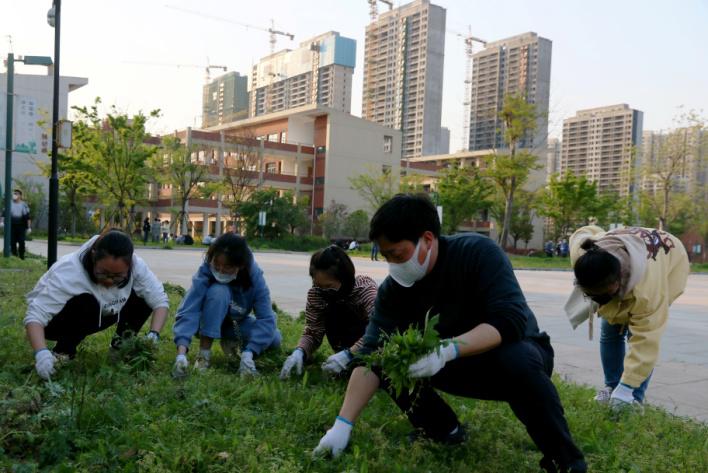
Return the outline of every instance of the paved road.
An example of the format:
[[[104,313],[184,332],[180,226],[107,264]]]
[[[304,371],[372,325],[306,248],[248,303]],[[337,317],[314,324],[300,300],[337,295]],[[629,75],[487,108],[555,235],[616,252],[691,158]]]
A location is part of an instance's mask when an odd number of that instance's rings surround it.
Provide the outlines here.
[[[671,320],[662,341],[662,352],[647,397],[649,402],[656,403],[679,415],[686,415],[708,422],[708,275],[690,275],[685,293],[671,306]],[[572,287],[572,273],[559,271],[532,271],[518,270],[516,274],[530,305],[537,317],[541,328],[550,334],[556,353],[556,370],[567,379],[594,386],[601,386],[602,380],[598,344],[599,324],[595,324],[594,340],[588,340],[588,324],[581,325],[576,331],[572,330],[562,310],[564,302]],[[281,308],[294,315],[304,309],[306,293],[311,284],[308,274],[309,255],[301,253],[258,253],[254,256],[263,270],[273,298]],[[188,288],[193,274],[203,258],[204,251],[199,249],[177,250],[143,249],[137,246],[137,251],[161,280],[175,283]],[[355,258],[356,272],[368,275],[380,282],[387,276],[387,267],[384,262],[375,262],[361,258]],[[35,253],[46,254],[46,242],[28,242],[29,250]],[[59,245],[59,256],[76,250],[77,246]]]

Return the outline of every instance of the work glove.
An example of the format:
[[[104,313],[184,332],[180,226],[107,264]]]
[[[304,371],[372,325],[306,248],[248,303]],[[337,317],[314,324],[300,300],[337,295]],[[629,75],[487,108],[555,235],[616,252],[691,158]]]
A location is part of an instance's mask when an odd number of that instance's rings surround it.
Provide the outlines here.
[[[253,357],[253,353],[249,350],[245,350],[241,352],[241,357],[239,371],[240,375],[258,375]]]
[[[188,375],[188,371],[189,363],[185,354],[179,354],[176,358],[173,368],[172,373],[173,378],[182,378]]]
[[[51,376],[55,373],[55,364],[57,360],[51,351],[45,348],[40,350],[35,353],[35,367],[38,374],[41,378],[45,380],[49,380]]]
[[[336,375],[345,370],[353,358],[349,350],[342,350],[335,354],[330,356],[321,366],[323,371],[330,375]]]
[[[160,336],[158,332],[153,330],[151,330],[146,334],[145,339],[151,342],[153,342],[156,346],[160,340]]]
[[[295,368],[297,374],[302,375],[304,354],[303,349],[297,348],[292,353],[290,356],[288,356],[283,365],[280,375],[280,379],[287,379],[290,375],[293,368]]]
[[[334,424],[321,439],[318,445],[313,452],[314,455],[319,455],[329,453],[334,457],[336,457],[347,447],[351,433],[354,424],[341,416],[337,416]]]
[[[459,354],[456,344],[449,340],[446,344],[441,344],[437,349],[421,358],[413,364],[409,366],[408,373],[411,378],[421,378],[432,377],[442,369],[446,363],[456,358]]]

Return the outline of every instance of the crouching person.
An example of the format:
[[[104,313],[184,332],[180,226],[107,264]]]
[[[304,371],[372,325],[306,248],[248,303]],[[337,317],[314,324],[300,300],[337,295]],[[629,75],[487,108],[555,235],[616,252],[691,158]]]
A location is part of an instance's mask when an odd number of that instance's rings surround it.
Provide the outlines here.
[[[356,353],[363,342],[362,338],[376,297],[377,286],[374,280],[364,275],[355,276],[355,268],[349,256],[339,246],[333,245],[313,254],[311,258],[309,273],[314,285],[308,292],[305,313],[306,317],[305,326],[297,347],[286,360],[280,374],[281,380],[289,377],[293,368],[299,376],[302,372],[304,360],[310,359],[326,337],[335,354],[329,357],[322,366],[323,371],[332,375],[337,375],[345,371],[353,359],[352,352]]]
[[[55,373],[57,359],[69,359],[75,356],[78,346],[88,335],[102,331],[117,323],[116,333],[110,344],[110,349],[117,349],[124,338],[139,332],[151,313],[153,314],[148,338],[156,342],[167,317],[168,299],[162,284],[139,256],[134,254],[132,241],[128,235],[119,230],[110,230],[92,238],[77,251],[64,256],[42,276],[32,291],[27,295],[28,307],[24,323],[30,343],[35,352],[36,369],[41,378],[48,379]],[[51,352],[47,347],[46,340],[57,341]]]
[[[192,280],[192,285],[177,311],[174,329],[174,339],[177,349],[177,355],[173,370],[174,377],[186,376],[188,367],[187,352],[193,336],[199,332],[200,350],[193,366],[201,371],[210,366],[212,344],[215,338],[220,338],[222,348],[227,355],[235,354],[240,347],[241,358],[239,372],[243,374],[257,374],[254,358],[270,347],[280,347],[281,335],[276,325],[276,317],[272,307],[269,290],[260,268],[257,264],[244,238],[228,232],[216,239],[207,251],[205,259]]]

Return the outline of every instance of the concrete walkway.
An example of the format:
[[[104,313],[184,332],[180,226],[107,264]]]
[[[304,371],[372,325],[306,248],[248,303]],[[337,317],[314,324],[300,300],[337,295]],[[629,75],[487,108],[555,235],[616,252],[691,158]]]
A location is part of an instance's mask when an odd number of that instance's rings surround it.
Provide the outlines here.
[[[660,358],[647,393],[647,402],[664,408],[675,415],[689,417],[708,423],[708,275],[691,274],[686,291],[671,307],[671,319],[662,341]],[[572,287],[572,273],[560,271],[536,271],[518,270],[516,274],[530,305],[537,317],[541,328],[550,334],[555,352],[555,369],[562,377],[575,382],[601,388],[603,379],[598,347],[599,323],[595,324],[594,340],[588,340],[588,325],[584,324],[573,332],[564,314],[562,307]],[[308,274],[309,255],[301,253],[256,252],[256,260],[263,269],[273,298],[282,309],[294,315],[304,309],[306,293],[311,284]],[[204,251],[147,249],[136,246],[137,252],[145,260],[160,279],[189,287],[192,275],[202,260]],[[383,261],[375,262],[361,258],[354,258],[358,274],[368,274],[380,283],[387,276],[387,266]],[[46,256],[46,241],[27,242],[29,251]],[[59,256],[78,250],[76,246],[59,245]]]

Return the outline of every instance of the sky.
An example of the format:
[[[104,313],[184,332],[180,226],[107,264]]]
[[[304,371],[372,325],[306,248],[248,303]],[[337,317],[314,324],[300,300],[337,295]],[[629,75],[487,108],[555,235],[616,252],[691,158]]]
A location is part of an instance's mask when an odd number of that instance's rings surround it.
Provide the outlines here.
[[[88,78],[88,85],[70,94],[69,105],[87,105],[100,96],[104,104],[128,113],[160,109],[163,115],[148,126],[153,133],[164,133],[199,125],[206,64],[223,65],[248,76],[252,65],[269,53],[269,34],[257,29],[240,26],[237,22],[267,28],[274,19],[276,29],[295,34],[294,42],[279,35],[276,50],[298,47],[299,42],[332,29],[357,41],[357,59],[352,100],[352,113],[360,116],[365,26],[369,23],[369,8],[366,0],[112,0],[62,0],[60,74]],[[447,11],[442,125],[451,129],[451,152],[462,148],[465,59],[463,40],[454,33],[472,31],[473,35],[490,42],[532,30],[553,42],[549,135],[561,136],[563,119],[574,115],[577,110],[622,103],[644,112],[644,130],[670,129],[681,108],[708,111],[708,0],[598,0],[590,1],[568,0],[433,0]],[[52,0],[0,0],[0,55],[4,57],[12,50],[17,55],[53,55],[54,31],[45,20]],[[174,10],[167,5],[196,11],[226,20],[219,21]],[[17,73],[36,73],[36,67],[17,66]],[[379,12],[389,8],[380,2]]]

